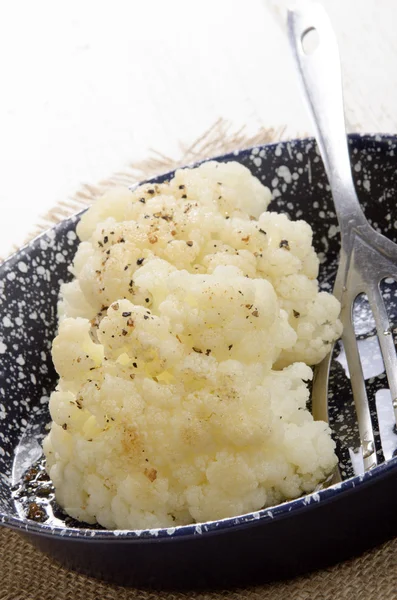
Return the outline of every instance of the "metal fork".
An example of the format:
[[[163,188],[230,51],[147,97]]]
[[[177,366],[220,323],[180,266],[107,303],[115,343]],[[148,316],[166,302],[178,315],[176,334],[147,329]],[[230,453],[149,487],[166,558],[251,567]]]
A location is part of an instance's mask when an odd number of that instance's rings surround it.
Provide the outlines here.
[[[366,294],[373,314],[394,410],[394,417],[397,423],[397,359],[386,308],[380,290],[380,284],[383,279],[390,277],[397,280],[397,245],[373,229],[365,217],[358,200],[352,177],[345,127],[340,63],[337,43],[329,18],[321,5],[315,3],[302,5],[288,11],[288,34],[308,106],[315,128],[317,141],[331,188],[341,234],[340,260],[333,293],[341,302],[341,320],[344,328],[342,338],[349,370],[357,418],[365,472],[377,466],[377,457],[374,435],[364,377],[355,335],[352,312],[355,299],[362,293]],[[328,382],[332,351],[316,369],[313,387],[313,418],[328,421]],[[315,32],[318,37],[317,47],[311,52],[307,50],[305,44]]]

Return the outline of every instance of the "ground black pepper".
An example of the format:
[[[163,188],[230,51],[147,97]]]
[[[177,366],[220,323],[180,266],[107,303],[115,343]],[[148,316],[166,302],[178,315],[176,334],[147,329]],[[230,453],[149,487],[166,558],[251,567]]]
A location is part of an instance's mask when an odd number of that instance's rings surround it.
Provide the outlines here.
[[[280,241],[279,247],[282,248],[287,249],[285,250],[290,250],[289,241],[284,239]]]

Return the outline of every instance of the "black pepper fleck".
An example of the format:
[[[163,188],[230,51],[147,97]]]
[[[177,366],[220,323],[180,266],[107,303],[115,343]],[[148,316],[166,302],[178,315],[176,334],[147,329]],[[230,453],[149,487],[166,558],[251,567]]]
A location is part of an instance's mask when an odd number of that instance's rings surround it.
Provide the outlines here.
[[[282,248],[287,249],[285,250],[290,250],[289,241],[284,239],[280,241],[279,247]]]

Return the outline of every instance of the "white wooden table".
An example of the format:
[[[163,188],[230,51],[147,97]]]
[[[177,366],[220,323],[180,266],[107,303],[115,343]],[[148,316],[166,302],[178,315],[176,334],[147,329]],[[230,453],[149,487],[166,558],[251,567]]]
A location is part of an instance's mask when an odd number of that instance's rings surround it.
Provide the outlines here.
[[[291,136],[312,130],[299,94],[285,33],[286,0],[115,0],[111,2],[70,0],[66,4],[44,0],[16,0],[0,4],[0,255],[7,253],[12,243],[20,243],[39,216],[55,203],[73,193],[82,182],[94,183],[134,160],[144,158],[150,147],[171,155],[178,153],[178,140],[192,141],[221,116],[253,133],[262,125],[275,126],[286,125],[286,135]],[[330,15],[340,43],[344,79],[347,126],[350,131],[394,132],[397,128],[397,40],[396,36],[397,4],[396,0],[322,0]]]

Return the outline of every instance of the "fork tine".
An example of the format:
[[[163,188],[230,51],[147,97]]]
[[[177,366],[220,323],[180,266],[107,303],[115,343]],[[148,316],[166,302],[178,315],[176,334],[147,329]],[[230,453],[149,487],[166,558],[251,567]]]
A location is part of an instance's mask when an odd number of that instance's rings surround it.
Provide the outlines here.
[[[328,382],[333,350],[333,346],[330,352],[315,368],[314,372],[312,392],[312,413],[314,420],[320,420],[329,423],[328,406]],[[330,477],[330,480],[323,484],[323,487],[328,487],[328,485],[333,485],[342,481],[341,473],[338,464]]]
[[[364,377],[355,334],[352,321],[352,303],[349,303],[342,309],[341,318],[344,330],[343,331],[342,340],[344,345],[350,376],[358,423],[359,431],[364,463],[364,470],[368,471],[377,465],[377,460],[374,435],[372,425]]]
[[[367,292],[369,302],[375,321],[383,360],[386,372],[393,405],[395,421],[397,425],[397,357],[392,334],[390,328],[389,319],[383,298],[378,285],[370,288]]]

